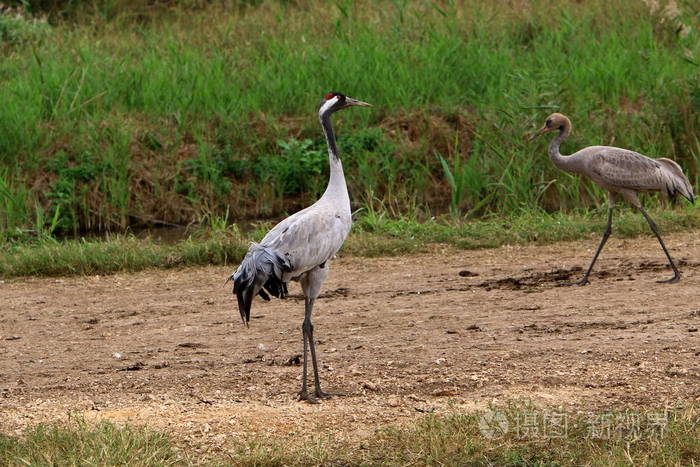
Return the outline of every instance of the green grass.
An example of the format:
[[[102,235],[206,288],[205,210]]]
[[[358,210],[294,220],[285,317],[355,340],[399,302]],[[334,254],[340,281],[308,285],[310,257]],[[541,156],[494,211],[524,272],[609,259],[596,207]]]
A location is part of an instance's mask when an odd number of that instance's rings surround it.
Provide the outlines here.
[[[28,276],[48,276],[106,274],[122,271],[137,271],[148,268],[167,268],[187,266],[218,265],[236,266],[244,256],[250,240],[258,241],[272,225],[268,223],[258,224],[255,230],[244,234],[235,226],[227,227],[225,218],[214,218],[207,227],[196,231],[177,243],[158,242],[150,238],[138,238],[132,235],[111,235],[104,238],[57,241],[50,236],[40,236],[32,240],[10,240],[0,243],[0,278]],[[456,220],[449,216],[427,221],[411,217],[393,218],[387,215],[370,212],[360,215],[340,254],[370,257],[400,255],[415,252],[430,252],[434,243],[448,244],[461,249],[491,248],[506,244],[545,244],[557,241],[581,239],[590,235],[600,236],[605,227],[606,214],[601,210],[572,214],[534,212],[530,211],[507,217],[494,216],[488,219],[469,222]],[[651,214],[663,232],[700,227],[700,211],[692,207],[672,211],[652,210]],[[652,234],[641,214],[622,207],[614,218],[613,236],[618,238]]]
[[[174,446],[166,434],[153,431],[146,428],[128,426],[118,427],[108,422],[102,422],[92,427],[83,421],[72,421],[66,424],[42,425],[27,429],[24,435],[18,438],[0,434],[0,464],[7,466],[23,466],[27,465],[40,466],[77,466],[100,465],[158,466],[185,465],[184,458]]]
[[[314,109],[322,94],[335,89],[373,103],[372,109],[351,109],[337,115],[336,121],[354,208],[370,205],[399,219],[418,209],[427,217],[451,211],[472,216],[515,215],[522,209],[569,212],[601,203],[605,196],[591,183],[558,171],[547,159],[544,140],[528,144],[523,139],[555,108],[571,116],[576,129],[564,152],[592,144],[613,144],[676,159],[697,184],[700,131],[699,24],[695,1],[680,2],[681,16],[676,20],[650,10],[643,1],[595,0],[584,2],[519,1],[517,7],[479,0],[462,2],[316,1],[306,2],[168,1],[160,9],[151,2],[66,2],[65,15],[55,14],[50,25],[33,19],[5,21],[0,50],[0,163],[0,231],[53,229],[58,233],[103,230],[123,233],[127,228],[167,223],[187,225],[205,215],[223,216],[228,209],[232,220],[277,216],[310,203],[323,189],[326,179],[325,151]],[[692,28],[687,36],[678,32],[679,21]],[[35,8],[62,4],[33,0]]]
[[[523,417],[529,414],[537,414],[541,417],[546,411],[529,406],[514,406],[501,411],[510,423],[508,433],[502,438],[491,440],[484,438],[479,429],[479,414],[456,414],[444,416],[427,416],[408,429],[390,429],[379,434],[375,446],[370,447],[368,459],[370,465],[463,465],[502,466],[613,465],[686,465],[700,457],[700,429],[697,410],[692,409],[682,412],[671,413],[665,431],[655,436],[648,436],[636,441],[625,439],[633,430],[634,422],[630,422],[626,430],[612,433],[609,439],[591,439],[589,428],[592,424],[587,415],[567,415],[568,430],[549,433],[562,437],[545,436],[541,419],[532,424],[540,431],[531,435],[532,439],[527,436],[518,435],[516,425],[518,420],[523,424]],[[616,415],[639,417],[641,430],[649,426],[649,413],[619,412],[611,415],[614,421]]]
[[[302,442],[272,438],[267,435],[251,433],[242,441],[231,441],[225,447],[226,453],[214,453],[203,459],[188,451],[191,447],[177,447],[165,434],[131,426],[119,427],[104,421],[91,428],[83,421],[65,425],[42,425],[28,429],[22,437],[0,436],[0,462],[4,465],[210,465],[267,466],[339,465],[354,466],[443,465],[498,466],[560,466],[579,465],[602,466],[630,465],[645,466],[670,466],[693,465],[700,457],[700,414],[695,406],[681,410],[636,412],[632,411],[586,414],[555,413],[560,421],[566,420],[566,428],[547,428],[541,417],[550,411],[523,404],[496,409],[509,421],[508,429],[491,440],[482,434],[479,422],[486,412],[427,415],[406,426],[382,428],[366,439],[352,442],[334,439],[331,435],[317,435]],[[535,431],[519,431],[518,426],[533,426]],[[610,420],[612,429],[608,432],[603,428],[605,420]],[[536,416],[531,424],[523,417]]]
[[[132,235],[116,235],[103,239],[87,239],[58,241],[51,238],[43,238],[30,243],[8,244],[0,250],[0,277],[35,275],[51,276],[58,275],[83,275],[106,274],[122,271],[137,271],[148,268],[169,268],[181,266],[190,266],[220,264],[233,264],[241,261],[247,249],[247,243],[234,227],[225,231],[212,231],[211,233],[194,235],[175,244],[158,243],[150,239],[140,239]]]

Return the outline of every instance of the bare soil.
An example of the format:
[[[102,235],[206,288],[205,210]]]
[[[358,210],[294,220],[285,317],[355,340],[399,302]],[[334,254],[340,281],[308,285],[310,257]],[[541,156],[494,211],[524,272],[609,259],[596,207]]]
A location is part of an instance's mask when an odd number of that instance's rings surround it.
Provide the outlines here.
[[[435,246],[432,253],[388,258],[341,257],[333,262],[324,293],[315,310],[315,333],[325,389],[347,393],[314,406],[299,401],[302,305],[298,284],[292,284],[290,299],[255,302],[250,330],[241,323],[229,286],[222,286],[231,268],[213,267],[72,278],[37,278],[0,282],[0,432],[19,433],[23,427],[76,415],[92,420],[130,421],[169,430],[180,439],[214,449],[232,439],[256,433],[290,438],[324,432],[355,440],[371,435],[379,427],[411,421],[429,411],[470,410],[519,398],[570,412],[657,408],[700,401],[700,236],[694,232],[667,236],[667,243],[684,275],[678,284],[659,284],[654,281],[672,276],[655,238],[611,239],[586,287],[557,287],[560,283],[578,279],[596,247],[598,235],[579,242],[470,251]]]

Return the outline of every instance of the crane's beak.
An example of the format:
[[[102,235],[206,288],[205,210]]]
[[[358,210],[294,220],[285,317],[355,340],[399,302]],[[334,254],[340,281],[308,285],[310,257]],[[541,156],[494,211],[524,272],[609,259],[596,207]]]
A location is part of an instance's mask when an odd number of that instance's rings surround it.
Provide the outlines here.
[[[531,141],[536,138],[542,134],[547,132],[553,130],[553,128],[548,127],[545,125],[533,134],[528,137],[526,141]]]
[[[346,97],[346,107],[353,106],[360,106],[371,107],[372,105],[368,103],[361,101],[348,97]]]

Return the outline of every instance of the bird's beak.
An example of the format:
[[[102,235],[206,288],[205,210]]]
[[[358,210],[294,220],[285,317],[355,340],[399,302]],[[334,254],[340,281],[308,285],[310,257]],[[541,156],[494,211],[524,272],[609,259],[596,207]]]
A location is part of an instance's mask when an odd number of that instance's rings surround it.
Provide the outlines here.
[[[348,97],[346,97],[346,106],[360,106],[371,107],[372,105],[368,103],[358,100]]]
[[[553,128],[550,128],[545,125],[533,134],[528,137],[526,141],[531,141],[542,134],[547,132],[553,130]]]

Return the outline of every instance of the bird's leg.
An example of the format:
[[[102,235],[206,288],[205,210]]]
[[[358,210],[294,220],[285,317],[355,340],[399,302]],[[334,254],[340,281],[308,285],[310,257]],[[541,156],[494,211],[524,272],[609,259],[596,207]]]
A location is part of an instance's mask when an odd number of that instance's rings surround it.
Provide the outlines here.
[[[312,331],[311,333],[312,326],[310,318],[311,313],[310,312],[312,305],[309,304],[309,299],[305,299],[305,318],[302,325],[303,343],[304,347],[303,358],[303,365],[302,388],[299,394],[299,400],[305,400],[310,403],[318,403],[317,399],[309,395],[307,383],[307,358],[309,342],[311,342],[312,350],[313,348]],[[314,357],[314,368],[315,370],[316,362]]]
[[[305,297],[305,319],[302,327],[304,331],[305,339],[305,352],[304,357],[306,363],[306,343],[310,349],[314,373],[315,393],[315,397],[324,399],[337,394],[331,394],[324,392],[321,388],[315,345],[313,334],[313,325],[311,321],[314,303],[319,294],[321,286],[328,273],[328,264],[324,262],[323,267],[319,265],[307,273],[299,280]],[[306,394],[306,400],[312,397]]]
[[[640,205],[638,208],[643,215],[647,221],[651,229],[657,238],[664,252],[665,253],[674,272],[674,276],[672,278],[664,280],[658,280],[657,283],[671,283],[676,282],[680,280],[681,275],[675,264],[662,239],[658,231],[658,229],[655,223],[647,213]]]
[[[316,355],[315,346],[313,335],[313,324],[311,324],[311,318],[312,310],[315,299],[311,298],[312,299],[307,299],[308,306],[307,307],[307,317],[309,321],[309,343],[312,359],[312,363],[314,372],[314,376],[315,392],[317,397],[322,398],[328,398],[327,394],[323,392],[320,386],[320,380]]]
[[[613,199],[608,209],[608,213],[607,226],[600,243],[597,249],[587,270],[581,280],[577,282],[564,284],[565,285],[571,285],[582,286],[588,284],[589,282],[588,278],[599,255],[611,234],[612,232],[612,220],[614,199]]]
[[[313,335],[313,324],[311,324],[311,317],[313,306],[315,299],[307,299],[307,315],[309,322],[309,330],[308,337],[311,354],[314,373],[315,394],[318,398],[325,399],[332,397],[334,395],[342,395],[340,394],[324,392],[321,388],[318,366]]]

